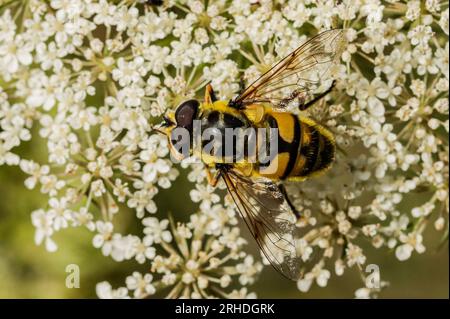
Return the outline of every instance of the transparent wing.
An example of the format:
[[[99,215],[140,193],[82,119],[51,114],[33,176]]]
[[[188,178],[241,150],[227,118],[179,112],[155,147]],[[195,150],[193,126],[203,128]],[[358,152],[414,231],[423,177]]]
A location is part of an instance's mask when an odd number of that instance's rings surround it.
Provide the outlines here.
[[[274,107],[283,108],[293,103],[299,106],[303,105],[314,99],[314,97],[330,88],[333,82],[331,75],[332,66],[338,62],[345,45],[344,32],[340,28],[323,32],[315,36],[284,58],[242,92],[234,101],[237,105],[244,105],[252,103],[271,103]]]
[[[221,175],[225,182],[229,192],[241,215],[259,246],[261,250],[274,268],[286,277],[292,280],[297,280],[300,276],[300,272],[301,258],[297,255],[296,242],[294,237],[296,218],[277,185],[271,182],[261,181],[254,181],[243,177],[231,169],[221,169]]]

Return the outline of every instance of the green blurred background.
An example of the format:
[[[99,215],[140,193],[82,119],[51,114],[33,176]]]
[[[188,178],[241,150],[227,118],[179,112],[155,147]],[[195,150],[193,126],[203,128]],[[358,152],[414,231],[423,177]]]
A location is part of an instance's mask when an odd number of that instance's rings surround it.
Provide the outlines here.
[[[43,246],[34,245],[34,228],[31,223],[30,213],[35,209],[46,207],[46,196],[39,193],[39,189],[27,190],[22,183],[26,177],[18,167],[1,166],[0,174],[0,298],[95,298],[95,283],[105,280],[110,281],[114,287],[124,286],[125,278],[135,270],[145,271],[151,266],[147,264],[140,266],[134,260],[118,263],[103,255],[92,246],[92,233],[85,229],[65,229],[53,237],[60,247],[56,253],[48,253]],[[422,255],[413,254],[412,258],[405,262],[396,261],[393,251],[369,249],[368,263],[379,264],[381,273],[381,279],[390,282],[390,286],[381,293],[381,298],[449,298],[449,283],[448,244],[438,249],[441,236],[430,227],[425,234],[425,244],[428,250]],[[332,276],[326,288],[320,288],[314,285],[309,293],[299,293],[295,284],[283,278],[270,267],[266,267],[255,285],[249,289],[256,292],[260,298],[353,298],[355,289],[363,287],[356,270],[349,270],[341,277]],[[189,190],[193,188],[186,178],[186,172],[182,172],[171,189],[162,191],[156,196],[160,217],[170,211],[176,220],[187,221],[190,213],[195,211],[196,207],[189,198]],[[122,212],[115,217],[117,230],[123,233],[140,233],[139,223],[132,212],[121,206]],[[43,141],[35,139],[20,147],[16,152],[25,158],[45,161],[45,145]],[[80,266],[81,283],[80,288],[66,289],[65,282],[67,274],[64,270],[68,264],[76,264]],[[251,250],[258,256],[253,240],[249,240]],[[247,230],[243,229],[244,236],[250,239]],[[173,193],[177,193],[177,200],[173,200]]]

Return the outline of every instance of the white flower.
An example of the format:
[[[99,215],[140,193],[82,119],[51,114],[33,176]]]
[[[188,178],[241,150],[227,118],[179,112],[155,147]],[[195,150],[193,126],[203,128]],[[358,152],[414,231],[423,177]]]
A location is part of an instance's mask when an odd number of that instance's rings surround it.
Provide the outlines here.
[[[362,249],[358,246],[355,245],[351,243],[349,243],[347,248],[346,249],[347,261],[347,265],[350,267],[356,264],[357,264],[361,265],[365,263],[366,259],[365,255],[363,253]]]
[[[89,213],[86,207],[82,207],[78,210],[80,211],[73,212],[72,219],[73,217],[73,224],[75,227],[80,226],[84,226],[90,230],[90,231],[94,231],[96,226],[95,225],[94,218],[93,214]]]
[[[147,260],[153,260],[156,255],[156,249],[152,246],[153,242],[148,238],[147,237],[143,240],[141,241],[138,237],[134,237],[134,244],[133,251],[134,249],[135,258],[138,263],[142,264]]]
[[[133,83],[138,83],[141,79],[141,75],[144,75],[145,69],[143,69],[144,58],[139,57],[132,61],[127,62],[122,58],[118,58],[117,64],[118,68],[114,69],[112,73],[113,78],[123,87],[124,87]]]
[[[255,275],[259,273],[262,269],[262,265],[259,263],[255,263],[254,260],[253,256],[250,255],[245,258],[243,263],[242,264],[238,264],[236,267],[237,272],[241,274],[239,278],[239,282],[243,285],[252,284],[254,280]]]
[[[102,249],[102,253],[106,256],[110,255],[110,254],[112,250],[112,243],[111,243],[113,232],[113,224],[109,222],[96,221],[96,227],[97,233],[93,238],[92,242],[94,247],[96,248],[100,248]]]
[[[31,52],[33,48],[29,43],[24,42],[21,37],[17,37],[17,38],[11,41],[5,42],[0,42],[0,63],[4,68],[5,72],[13,73],[17,72],[20,66],[27,66],[32,63],[33,59]]]
[[[1,139],[0,142],[0,165],[2,165],[6,163],[8,165],[17,165],[20,161],[20,157],[15,154],[11,152],[9,152],[9,147],[5,147],[4,143]]]
[[[99,197],[106,193],[106,189],[104,184],[102,180],[99,179],[94,181],[91,184],[91,190],[94,196]]]
[[[220,199],[220,197],[212,191],[212,187],[209,185],[205,186],[201,184],[197,184],[195,190],[191,190],[190,194],[191,198],[194,202],[198,202],[202,203],[200,205],[201,209],[206,211],[210,209],[212,205],[213,204],[217,203]]]
[[[297,281],[297,285],[298,289],[302,292],[307,292],[310,288],[314,280],[316,281],[317,285],[321,287],[325,287],[326,286],[331,275],[331,274],[328,270],[324,269],[322,265],[318,264],[311,271],[311,272],[306,273],[303,278],[302,278]]]
[[[39,164],[32,161],[25,160],[21,160],[20,163],[20,167],[23,171],[31,176],[26,179],[24,183],[27,188],[32,189],[35,187],[41,177],[47,175],[50,171],[49,165],[45,165],[41,166]]]
[[[169,224],[169,220],[165,219],[160,221],[154,217],[147,217],[142,220],[142,224],[145,226],[144,231],[145,236],[144,241],[151,243],[159,243],[162,241],[167,242],[171,242],[172,238],[171,232],[167,229]]]
[[[419,25],[416,27],[408,32],[408,38],[410,38],[412,46],[413,45],[415,45],[426,46],[433,35],[434,34],[430,26]]]
[[[439,21],[439,24],[446,35],[449,35],[449,8],[445,9],[447,10],[444,10]]]
[[[33,226],[36,228],[35,235],[34,239],[36,244],[39,245],[43,242],[45,242],[45,247],[49,252],[53,252],[57,250],[57,244],[53,241],[51,237],[53,233],[53,215],[40,209],[32,212],[31,217]]]
[[[154,182],[156,181],[158,176],[161,174],[161,175],[166,174],[170,171],[171,166],[169,165],[167,160],[164,160],[160,158],[158,158],[155,163],[150,163],[146,164],[143,168],[143,177],[144,181],[149,182]]]
[[[96,293],[99,298],[104,299],[121,299],[128,298],[128,292],[127,288],[123,287],[121,287],[117,289],[112,289],[112,286],[107,282],[101,282],[96,285]]]
[[[404,243],[398,246],[395,251],[396,257],[401,261],[409,259],[411,255],[414,250],[420,254],[425,251],[425,247],[422,243],[423,238],[421,234],[417,233],[411,233],[407,235],[403,234],[400,235],[400,241]]]
[[[66,199],[64,198],[59,199],[55,198],[51,198],[49,201],[49,206],[51,207],[48,211],[49,214],[53,216],[53,226],[56,231],[60,230],[62,228],[67,228],[70,222],[73,218],[72,214],[73,214],[71,210],[67,208],[68,204]]]
[[[137,272],[133,272],[132,276],[128,276],[126,279],[126,284],[128,289],[132,291],[135,298],[140,298],[148,296],[154,294],[156,291],[155,287],[152,284],[153,277],[151,274],[147,274],[143,275]]]
[[[386,88],[386,84],[379,78],[375,78],[370,84],[366,79],[360,79],[363,81],[358,84],[358,88],[356,92],[358,99],[362,100],[367,104],[367,108],[370,114],[375,117],[379,117],[383,116],[385,112],[385,108],[381,100],[388,97],[388,92]]]
[[[370,299],[370,294],[371,292],[369,288],[360,288],[355,291],[355,298],[358,299]]]

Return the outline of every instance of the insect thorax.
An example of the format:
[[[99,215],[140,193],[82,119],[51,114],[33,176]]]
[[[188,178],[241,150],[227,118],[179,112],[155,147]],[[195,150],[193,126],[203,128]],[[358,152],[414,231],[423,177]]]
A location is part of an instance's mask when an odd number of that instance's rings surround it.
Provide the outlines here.
[[[199,119],[202,138],[201,145],[201,159],[208,164],[215,163],[233,163],[240,160],[238,152],[244,148],[248,148],[248,144],[251,139],[253,127],[246,117],[241,113],[227,107],[222,104],[214,103],[212,107],[208,107],[203,110]],[[218,104],[219,108],[214,106]]]

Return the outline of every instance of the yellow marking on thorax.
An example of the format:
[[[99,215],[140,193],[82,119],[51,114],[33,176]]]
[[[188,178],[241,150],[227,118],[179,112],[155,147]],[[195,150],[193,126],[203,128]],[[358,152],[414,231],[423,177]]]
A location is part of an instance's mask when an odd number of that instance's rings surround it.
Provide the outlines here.
[[[249,177],[253,175],[254,171],[253,167],[253,163],[244,162],[234,163],[234,167],[241,172],[243,176],[245,176]]]
[[[263,119],[265,114],[266,114],[265,108],[263,105],[259,104],[252,104],[247,106],[246,106],[243,112],[246,116],[252,123],[256,124],[260,123]]]
[[[228,105],[228,101],[216,101],[213,103],[202,103],[201,105],[201,109],[204,110],[214,110],[222,113],[226,113],[239,117],[242,113],[238,110],[229,106]]]
[[[201,152],[200,154],[196,154],[199,152],[195,152],[195,156],[201,159],[202,162],[207,165],[212,167],[217,163],[224,163],[225,161],[224,159],[220,157],[216,157],[206,153]]]

